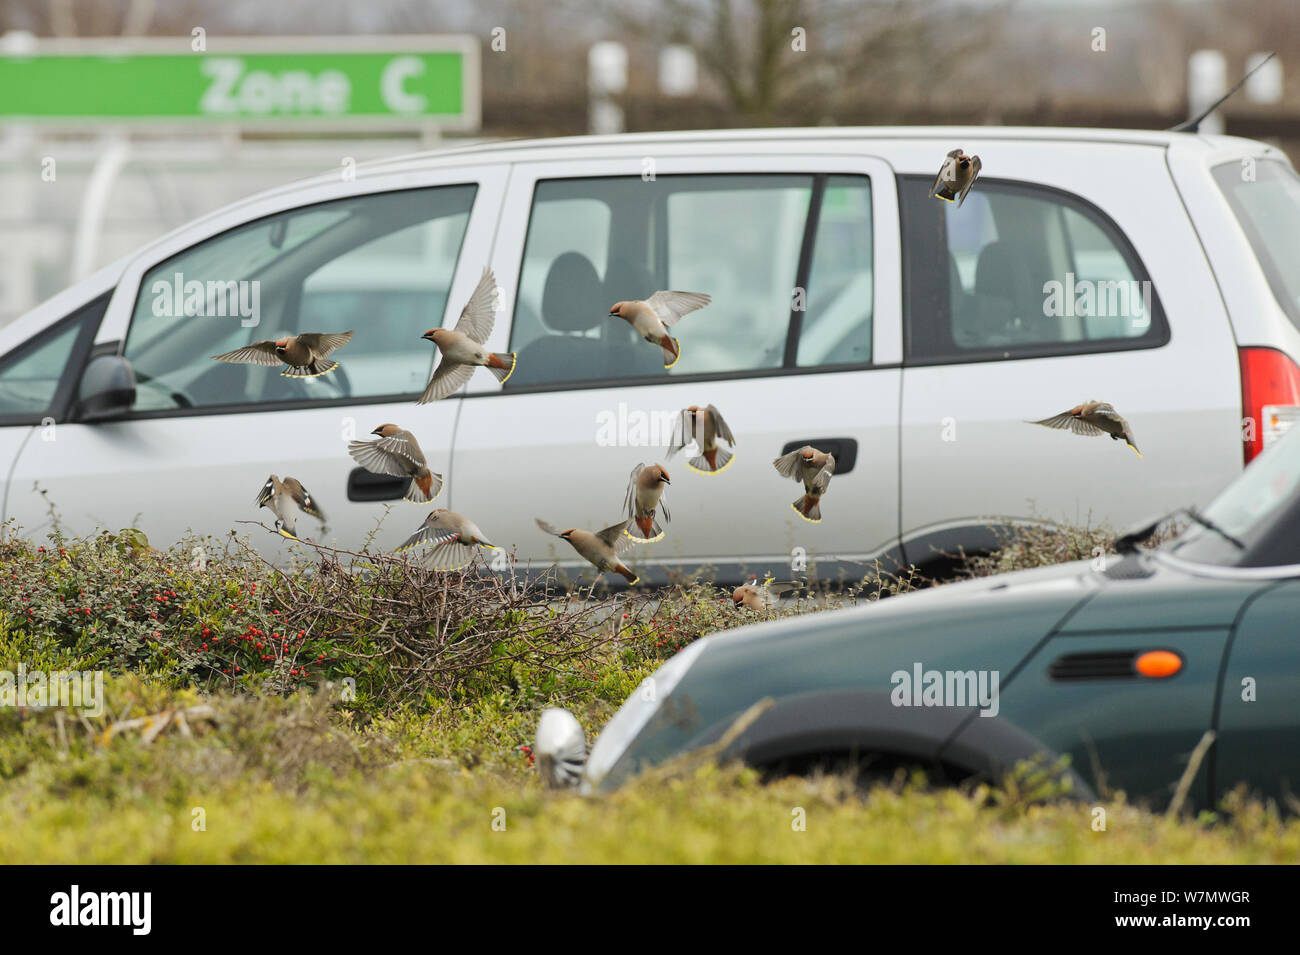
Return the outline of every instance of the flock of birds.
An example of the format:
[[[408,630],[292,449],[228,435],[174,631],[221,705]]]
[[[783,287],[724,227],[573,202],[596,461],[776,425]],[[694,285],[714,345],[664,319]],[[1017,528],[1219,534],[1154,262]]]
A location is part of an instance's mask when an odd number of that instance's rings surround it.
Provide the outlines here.
[[[622,557],[631,544],[662,541],[670,514],[662,495],[671,482],[663,464],[638,464],[630,474],[624,502],[625,519],[595,532],[576,528],[561,530],[538,518],[539,529],[564,540],[600,573],[613,572],[635,585],[640,578]],[[453,395],[482,366],[503,384],[515,370],[517,354],[488,351],[485,344],[493,329],[500,292],[491,269],[485,268],[454,329],[434,328],[421,336],[435,345],[441,357],[417,405]],[[423,505],[434,501],[443,489],[443,476],[431,469],[414,433],[387,422],[373,429],[374,440],[349,442],[348,452],[360,466],[373,473],[411,479],[404,500]],[[282,368],[284,377],[305,378],[327,374],[340,366],[328,356],[351,341],[354,331],[339,333],[311,333],[257,342],[213,358],[217,360]],[[669,332],[683,317],[710,304],[709,294],[660,290],[644,300],[615,302],[608,313],[628,323],[642,339],[662,349],[665,370],[679,361],[682,343]],[[437,570],[456,570],[468,565],[480,549],[499,549],[469,517],[440,507],[432,511],[396,553],[424,544],[430,565]],[[719,410],[711,404],[681,410],[667,455],[668,459],[694,441],[700,452],[687,462],[692,470],[705,475],[720,475],[734,460],[735,437]],[[834,455],[807,445],[774,459],[776,472],[803,485],[803,493],[790,505],[805,521],[821,522],[821,498],[826,494],[836,465]],[[271,474],[255,500],[276,515],[276,532],[295,541],[297,517],[301,511],[325,523],[325,514],[299,479]],[[1088,401],[1059,414],[1031,423],[1084,435],[1109,435],[1138,451],[1129,425],[1108,402]],[[929,195],[961,206],[981,168],[980,159],[956,149],[949,153]],[[770,608],[784,590],[798,585],[768,578],[761,583],[756,579],[732,592],[734,604],[759,611]]]

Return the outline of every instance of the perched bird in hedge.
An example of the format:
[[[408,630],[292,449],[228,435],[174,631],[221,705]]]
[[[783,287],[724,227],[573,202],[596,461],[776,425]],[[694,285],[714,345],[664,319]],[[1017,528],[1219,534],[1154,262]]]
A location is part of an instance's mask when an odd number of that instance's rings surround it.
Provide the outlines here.
[[[835,460],[832,454],[819,451],[808,444],[774,460],[774,466],[781,475],[803,483],[806,492],[792,503],[793,509],[809,522],[821,522],[820,499],[826,492],[835,468]]]
[[[1109,403],[1090,400],[1057,415],[1042,420],[1027,422],[1055,429],[1068,430],[1076,434],[1091,436],[1107,434],[1114,440],[1122,439],[1142,458],[1141,453],[1135,444],[1132,431],[1128,424]]]
[[[493,272],[485,266],[481,279],[461,313],[455,329],[434,328],[421,337],[434,343],[442,357],[418,403],[425,404],[452,394],[468,381],[475,367],[486,367],[502,384],[510,377],[516,365],[516,353],[493,353],[483,346],[493,329],[499,291]]]
[[[257,342],[236,350],[212,357],[213,359],[231,363],[249,363],[272,367],[281,364],[289,366],[280,374],[285,377],[296,378],[318,377],[332,371],[340,365],[337,361],[327,360],[327,356],[350,341],[354,334],[352,330],[342,333],[306,333],[295,336]]]
[[[726,469],[734,458],[734,452],[720,447],[717,442],[720,437],[734,447],[736,442],[731,430],[716,407],[711,404],[706,407],[692,406],[682,410],[675,427],[668,453],[669,458],[694,440],[701,452],[688,461],[688,466],[698,474],[716,474]]]
[[[956,203],[959,209],[972,186],[982,167],[979,156],[967,156],[959,147],[949,152],[930,192],[930,197]]]
[[[351,441],[347,450],[360,466],[373,473],[412,478],[404,499],[416,503],[429,503],[439,495],[444,485],[443,476],[436,472],[432,472],[414,435],[394,424],[386,423],[374,429],[371,433],[378,436],[374,441]]]
[[[317,505],[314,498],[297,479],[287,476],[282,480],[272,473],[256,497],[257,506],[269,508],[277,517],[276,528],[281,535],[296,541],[296,519],[300,511],[313,516],[324,525],[326,519],[324,513]]]
[[[494,550],[500,549],[489,540],[473,521],[461,514],[442,508],[432,510],[417,531],[398,547],[395,553],[401,553],[421,544],[433,544],[427,552],[430,564],[434,570],[457,570],[469,564],[479,548]]]
[[[624,534],[632,520],[627,519],[594,533],[579,529],[558,530],[548,523],[540,519],[536,519],[537,526],[546,533],[562,538],[572,545],[579,555],[597,568],[598,572],[613,572],[621,575],[633,586],[640,580],[636,573],[623,562],[620,555],[631,542]]]
[[[742,607],[757,612],[764,612],[774,608],[781,593],[798,587],[799,585],[792,582],[778,582],[769,576],[760,584],[755,576],[746,584],[736,588],[731,596],[736,607]]]
[[[670,521],[670,514],[663,498],[664,486],[670,484],[669,475],[661,465],[638,464],[631,472],[624,507],[633,523],[624,531],[630,539],[639,543],[655,542],[663,538],[665,533],[658,520],[657,511],[662,510],[664,521]]]
[[[671,368],[680,359],[680,342],[668,332],[682,317],[709,304],[712,298],[706,294],[676,291],[657,291],[646,300],[617,302],[610,309],[610,315],[622,318],[645,340],[662,348],[665,369]]]

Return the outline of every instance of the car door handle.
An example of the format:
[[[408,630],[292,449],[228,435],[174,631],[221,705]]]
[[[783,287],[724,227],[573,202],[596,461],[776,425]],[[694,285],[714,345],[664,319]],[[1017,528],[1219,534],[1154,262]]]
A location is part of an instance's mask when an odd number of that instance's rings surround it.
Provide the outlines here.
[[[785,455],[806,445],[810,445],[819,451],[832,454],[835,459],[835,475],[840,476],[849,473],[855,465],[857,452],[857,440],[850,438],[816,438],[789,442],[784,447],[781,453]]]
[[[376,474],[359,467],[350,472],[347,484],[347,500],[358,502],[371,502],[402,499],[410,484],[410,478]]]

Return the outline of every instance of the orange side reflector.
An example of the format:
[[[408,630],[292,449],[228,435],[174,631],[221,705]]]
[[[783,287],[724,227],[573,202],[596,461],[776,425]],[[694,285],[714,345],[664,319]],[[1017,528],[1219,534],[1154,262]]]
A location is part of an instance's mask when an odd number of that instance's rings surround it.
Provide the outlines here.
[[[1144,676],[1154,678],[1166,678],[1174,675],[1182,669],[1183,659],[1176,653],[1165,650],[1155,650],[1146,652],[1138,656],[1135,663],[1137,672]]]

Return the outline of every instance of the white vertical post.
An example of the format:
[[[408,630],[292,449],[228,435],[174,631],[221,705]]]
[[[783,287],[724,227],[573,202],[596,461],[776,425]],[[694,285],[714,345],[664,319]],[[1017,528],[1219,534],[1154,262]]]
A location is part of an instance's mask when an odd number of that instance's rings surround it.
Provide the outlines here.
[[[1198,115],[1227,91],[1227,67],[1225,55],[1219,50],[1200,50],[1191,54],[1188,61],[1188,88],[1189,118]],[[1223,119],[1217,110],[1207,116],[1199,125],[1200,132],[1212,135],[1222,135],[1224,128]]]
[[[588,59],[589,129],[592,134],[614,134],[624,131],[624,114],[622,109],[611,97],[626,91],[628,72],[628,57],[626,48],[620,43],[612,41],[601,41],[590,47]]]

